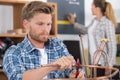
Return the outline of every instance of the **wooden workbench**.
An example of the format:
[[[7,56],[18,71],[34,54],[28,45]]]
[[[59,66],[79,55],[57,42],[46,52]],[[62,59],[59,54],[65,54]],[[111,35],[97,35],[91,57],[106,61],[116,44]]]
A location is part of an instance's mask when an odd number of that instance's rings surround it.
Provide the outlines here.
[[[0,69],[0,80],[8,80],[2,69]]]

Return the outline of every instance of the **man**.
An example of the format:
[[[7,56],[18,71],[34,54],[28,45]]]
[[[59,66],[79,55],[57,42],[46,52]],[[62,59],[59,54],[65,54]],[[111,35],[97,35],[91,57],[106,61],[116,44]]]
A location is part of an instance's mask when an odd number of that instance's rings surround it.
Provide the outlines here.
[[[26,29],[27,33],[27,34],[22,42],[12,46],[6,51],[4,58],[3,65],[3,69],[4,71],[7,75],[9,79],[10,80],[40,80],[44,78],[65,78],[65,76],[71,77],[75,77],[75,72],[72,68],[72,67],[74,63],[74,59],[69,53],[66,47],[63,43],[63,42],[56,38],[56,39],[49,38],[48,39],[51,28],[52,20],[52,16],[54,12],[53,8],[45,3],[43,2],[38,1],[35,1],[31,2],[24,7],[22,13],[22,17],[24,28]],[[81,71],[78,76],[79,79],[79,77],[83,78],[84,77]]]

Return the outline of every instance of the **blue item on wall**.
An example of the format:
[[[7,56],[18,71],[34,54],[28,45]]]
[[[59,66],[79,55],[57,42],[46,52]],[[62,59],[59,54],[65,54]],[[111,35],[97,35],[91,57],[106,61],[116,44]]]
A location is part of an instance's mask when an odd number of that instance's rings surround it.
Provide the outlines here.
[[[56,2],[57,4],[57,11],[58,9],[57,13],[58,17],[58,21],[61,20],[59,21],[63,21],[63,24],[58,24],[58,34],[79,34],[80,32],[72,27],[74,26],[70,24],[65,24],[64,25],[64,21],[68,21],[67,19],[67,15],[68,17],[69,13],[72,13],[76,15],[76,21],[81,24],[84,24],[85,20],[85,16],[84,12],[85,12],[84,4],[84,0],[48,0],[48,2]]]

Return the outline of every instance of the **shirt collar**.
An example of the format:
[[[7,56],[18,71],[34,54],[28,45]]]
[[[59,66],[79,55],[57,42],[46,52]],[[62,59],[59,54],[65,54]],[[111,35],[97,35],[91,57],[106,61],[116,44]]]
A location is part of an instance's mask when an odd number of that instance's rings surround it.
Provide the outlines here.
[[[27,36],[26,35],[23,41],[22,40],[23,48],[25,51],[26,52],[30,53],[31,52],[36,49],[29,40]],[[48,48],[49,46],[50,39],[48,39],[48,40],[45,44],[45,48]]]
[[[101,21],[100,22],[105,20],[106,18],[106,16],[104,16],[99,20],[97,21]],[[93,19],[96,20],[96,17]]]
[[[30,52],[34,50],[35,48],[30,41],[29,41],[27,36],[26,35],[23,41],[22,40],[23,48],[25,51],[26,52]]]

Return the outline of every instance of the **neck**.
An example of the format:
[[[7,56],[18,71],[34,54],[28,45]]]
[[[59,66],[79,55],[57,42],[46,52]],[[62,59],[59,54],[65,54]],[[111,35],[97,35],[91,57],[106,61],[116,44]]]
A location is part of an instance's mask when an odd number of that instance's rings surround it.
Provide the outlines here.
[[[103,17],[103,15],[100,15],[96,16],[96,19],[99,20]]]
[[[96,19],[99,20],[104,16],[99,10],[98,13],[96,15]]]
[[[28,38],[32,44],[35,48],[44,48],[44,44],[46,43],[42,42],[41,42],[34,40],[29,36],[28,37]]]

